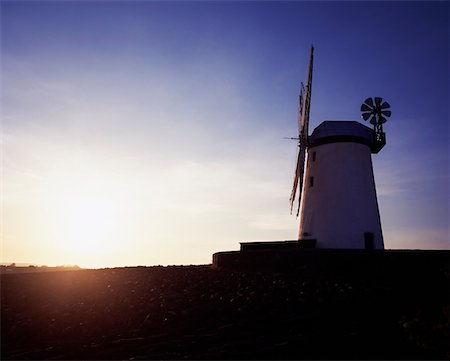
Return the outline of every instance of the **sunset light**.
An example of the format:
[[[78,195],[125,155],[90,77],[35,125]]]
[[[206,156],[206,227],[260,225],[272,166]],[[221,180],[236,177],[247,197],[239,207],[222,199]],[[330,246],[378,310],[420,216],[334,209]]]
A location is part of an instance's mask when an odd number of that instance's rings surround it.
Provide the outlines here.
[[[448,237],[448,111],[447,106],[448,82],[448,20],[444,11],[418,3],[392,5],[373,2],[201,2],[105,1],[54,2],[2,1],[1,83],[2,151],[2,236],[1,263],[19,262],[50,265],[75,264],[85,267],[106,267],[130,265],[210,264],[213,252],[237,249],[240,241],[296,239],[300,220],[289,214],[289,200],[298,143],[283,138],[297,135],[298,90],[305,74],[310,46],[315,45],[314,81],[310,121],[311,130],[325,120],[360,120],[359,106],[366,97],[381,95],[390,101],[395,115],[386,125],[387,145],[373,163],[385,248],[449,248]],[[377,27],[368,26],[367,14],[377,19]],[[434,90],[424,97],[423,89]]]
[[[0,0],[0,360],[450,360],[448,292],[450,245],[449,1],[425,1],[123,0]]]
[[[62,193],[55,192],[54,195],[54,207],[49,209],[49,213],[50,219],[54,221],[55,236],[62,240],[65,248],[69,251],[74,251],[80,254],[91,253],[99,254],[108,250],[114,249],[118,241],[117,237],[121,229],[123,230],[125,225],[121,222],[124,218],[120,214],[119,203],[110,194],[106,193],[102,194],[94,191],[78,191],[74,188],[74,192]],[[73,187],[81,186],[78,184],[72,184]]]

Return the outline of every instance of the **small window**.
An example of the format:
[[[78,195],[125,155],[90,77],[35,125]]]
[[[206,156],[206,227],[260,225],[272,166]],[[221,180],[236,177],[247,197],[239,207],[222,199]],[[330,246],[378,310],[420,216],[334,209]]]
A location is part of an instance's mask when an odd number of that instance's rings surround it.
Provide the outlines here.
[[[313,152],[312,155],[312,161],[315,162],[316,160],[316,152]]]
[[[314,177],[311,176],[309,179],[309,186],[312,187],[314,186]]]

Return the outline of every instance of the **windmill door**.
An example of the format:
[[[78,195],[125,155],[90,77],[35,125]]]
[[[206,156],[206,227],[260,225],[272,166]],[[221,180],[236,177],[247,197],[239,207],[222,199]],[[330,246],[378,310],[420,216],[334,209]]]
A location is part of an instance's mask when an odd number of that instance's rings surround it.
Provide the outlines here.
[[[374,233],[372,232],[365,232],[364,235],[365,249],[370,249],[368,250],[374,249]]]

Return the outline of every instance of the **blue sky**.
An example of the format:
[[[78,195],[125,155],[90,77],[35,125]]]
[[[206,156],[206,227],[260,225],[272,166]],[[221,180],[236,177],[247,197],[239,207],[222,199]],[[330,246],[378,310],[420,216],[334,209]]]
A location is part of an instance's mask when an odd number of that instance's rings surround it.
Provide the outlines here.
[[[381,96],[391,103],[393,114],[386,126],[387,145],[373,160],[386,248],[449,248],[448,14],[448,2],[277,2],[29,1],[1,1],[1,28],[3,216],[3,260],[52,264],[73,263],[90,266],[152,264],[209,263],[213,252],[236,249],[241,240],[295,239],[299,221],[289,215],[288,203],[296,156],[296,144],[281,138],[296,135],[298,85],[305,77],[310,44],[315,46],[315,57],[310,130],[325,120],[359,120],[359,106],[366,97]],[[67,218],[79,220],[68,224]]]

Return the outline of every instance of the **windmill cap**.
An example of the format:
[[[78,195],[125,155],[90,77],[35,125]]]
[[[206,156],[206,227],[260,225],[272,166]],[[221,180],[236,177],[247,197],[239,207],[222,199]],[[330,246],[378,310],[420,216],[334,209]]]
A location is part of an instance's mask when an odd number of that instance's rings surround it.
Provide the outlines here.
[[[311,135],[308,139],[310,148],[324,144],[342,142],[353,142],[367,145],[372,149],[374,146],[374,131],[362,124],[356,121],[324,121],[314,129]]]

